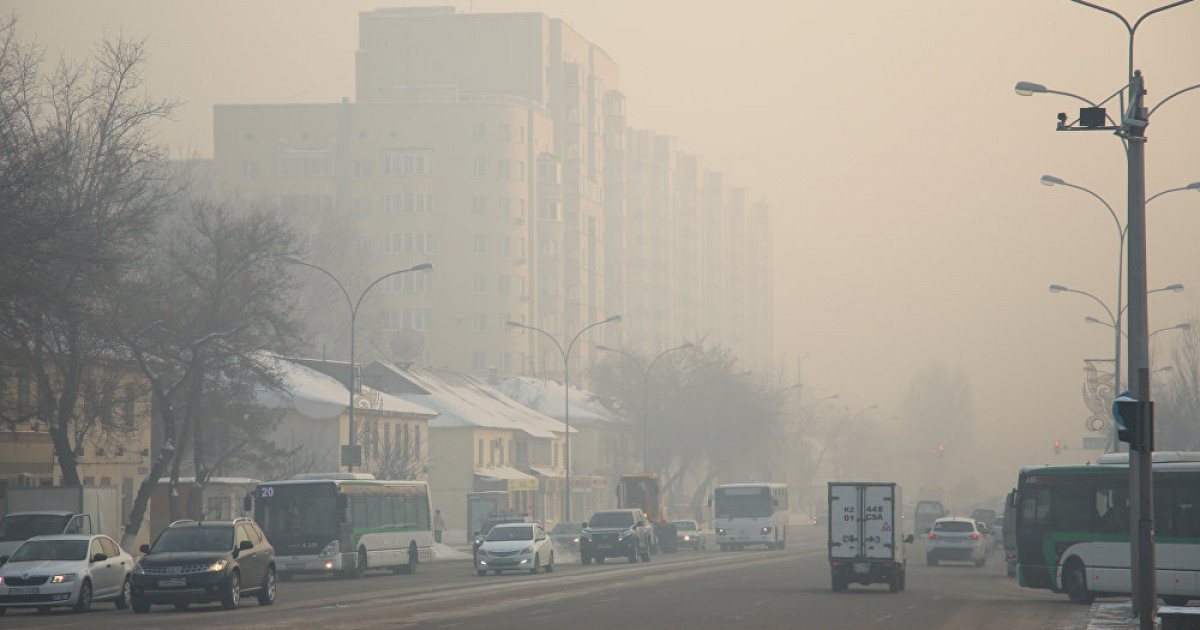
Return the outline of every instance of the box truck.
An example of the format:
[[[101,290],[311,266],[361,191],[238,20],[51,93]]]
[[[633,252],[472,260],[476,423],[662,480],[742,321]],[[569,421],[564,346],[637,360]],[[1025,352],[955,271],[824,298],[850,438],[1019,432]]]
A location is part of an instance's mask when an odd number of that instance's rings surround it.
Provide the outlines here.
[[[7,512],[0,520],[0,556],[8,556],[27,539],[37,535],[73,533],[102,533],[120,542],[123,531],[119,489],[114,487],[92,487],[51,486],[51,487],[13,488],[7,489]]]
[[[887,583],[891,592],[904,591],[906,559],[904,543],[910,543],[914,540],[911,534],[904,536],[901,488],[895,482],[828,482],[828,553],[833,591],[845,591],[850,583],[868,584]]]

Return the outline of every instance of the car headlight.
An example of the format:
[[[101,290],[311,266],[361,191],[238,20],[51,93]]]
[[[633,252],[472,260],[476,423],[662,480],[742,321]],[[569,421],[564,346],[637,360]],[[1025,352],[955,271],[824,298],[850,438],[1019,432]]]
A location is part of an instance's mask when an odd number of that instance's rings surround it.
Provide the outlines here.
[[[138,562],[133,569],[133,574],[144,574],[145,571],[141,562]]]
[[[319,552],[318,557],[325,558],[334,557],[340,553],[340,540],[334,540],[329,543]]]
[[[691,536],[687,534],[686,534],[683,536],[683,540],[686,542],[691,540]]]
[[[0,585],[2,585],[4,584],[4,580],[3,576],[0,576]]]
[[[211,572],[218,572],[223,571],[227,564],[227,560],[222,559],[215,562],[206,569],[206,571]]]
[[[574,537],[572,542],[578,543],[579,541],[580,543],[580,537],[576,536],[578,537]]]
[[[75,581],[77,577],[76,574],[58,574],[60,575],[55,575],[51,578],[50,582],[55,584],[67,582],[71,582]]]

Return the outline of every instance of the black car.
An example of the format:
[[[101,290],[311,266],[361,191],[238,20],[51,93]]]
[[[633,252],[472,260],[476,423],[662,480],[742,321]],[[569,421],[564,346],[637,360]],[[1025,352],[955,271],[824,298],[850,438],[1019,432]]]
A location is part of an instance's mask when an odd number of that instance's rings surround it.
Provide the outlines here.
[[[560,522],[555,525],[549,533],[551,539],[554,547],[558,552],[578,551],[579,547],[580,533],[582,528],[579,523]]]
[[[602,564],[607,557],[626,557],[630,563],[636,563],[639,559],[649,562],[652,539],[652,534],[650,526],[640,509],[621,509],[596,512],[582,527],[579,537],[579,549],[582,563],[587,566],[593,559]]]
[[[267,606],[275,604],[277,593],[277,578],[274,550],[257,524],[245,517],[229,521],[176,521],[162,531],[152,545],[142,545],[141,551],[144,555],[133,570],[132,607],[135,613],[145,613],[153,604],[172,604],[179,610],[186,609],[189,604],[219,601],[225,609],[237,609],[244,594],[255,594],[260,605]]]

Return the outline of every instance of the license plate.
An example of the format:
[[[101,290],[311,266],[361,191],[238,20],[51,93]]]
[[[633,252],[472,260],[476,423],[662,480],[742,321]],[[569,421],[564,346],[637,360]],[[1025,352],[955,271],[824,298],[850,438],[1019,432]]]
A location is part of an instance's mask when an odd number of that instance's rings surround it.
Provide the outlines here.
[[[186,578],[171,578],[159,580],[158,585],[160,588],[173,587],[179,587],[186,586]]]
[[[39,587],[10,587],[8,590],[9,594],[14,595],[34,595],[39,594]]]
[[[854,569],[856,573],[870,573],[870,564],[866,563],[856,562],[854,565]]]
[[[614,546],[613,545],[609,543],[599,543],[596,548],[605,549],[610,549]]]

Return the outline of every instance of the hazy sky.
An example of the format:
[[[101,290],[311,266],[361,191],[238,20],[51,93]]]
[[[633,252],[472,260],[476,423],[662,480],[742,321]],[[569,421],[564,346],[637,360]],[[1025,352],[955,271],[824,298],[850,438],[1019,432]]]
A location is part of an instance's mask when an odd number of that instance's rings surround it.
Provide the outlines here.
[[[898,415],[912,374],[935,359],[967,371],[988,443],[1007,445],[1016,464],[1044,461],[1053,438],[1077,446],[1087,414],[1080,397],[1084,359],[1112,356],[1113,331],[1084,321],[1084,316],[1107,317],[1090,299],[1046,291],[1052,282],[1091,292],[1111,305],[1116,301],[1117,227],[1101,204],[1080,191],[1038,185],[1045,172],[1089,188],[1110,201],[1124,221],[1125,165],[1120,142],[1108,132],[1054,133],[1056,112],[1074,112],[1079,103],[1056,96],[1017,97],[1012,87],[1021,78],[1100,100],[1124,85],[1128,35],[1115,18],[1064,0],[797,2],[682,0],[479,0],[454,2],[462,12],[533,11],[564,19],[618,62],[630,125],[676,136],[682,149],[696,153],[772,203],[776,256],[776,358],[793,379],[797,356],[802,356],[806,396],[837,394],[853,411],[878,403],[881,421]],[[147,39],[147,84],[154,95],[187,101],[161,132],[176,156],[211,156],[213,103],[331,102],[352,95],[359,12],[411,2],[240,0],[136,1],[0,0],[0,7],[20,15],[22,33],[71,58],[80,58],[105,34]],[[1149,285],[1185,283],[1189,292],[1150,296],[1150,329],[1172,326],[1194,314],[1200,301],[1200,193],[1182,192],[1158,199],[1148,208]],[[1200,80],[1200,1],[1149,18],[1138,31],[1135,65],[1147,75],[1150,104]],[[1177,98],[1156,113],[1148,132],[1147,189],[1150,193],[1200,180],[1200,95],[1199,91]],[[1112,0],[1108,6],[1132,19],[1160,3]],[[1167,357],[1166,333],[1155,337],[1159,356]]]

